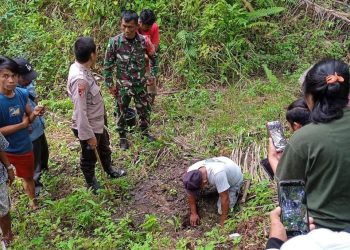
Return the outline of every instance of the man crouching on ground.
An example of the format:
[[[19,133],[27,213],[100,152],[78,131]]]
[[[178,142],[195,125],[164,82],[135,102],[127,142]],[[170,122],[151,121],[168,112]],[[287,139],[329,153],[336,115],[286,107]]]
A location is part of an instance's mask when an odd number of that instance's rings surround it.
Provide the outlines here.
[[[200,194],[200,190],[209,184],[210,185],[214,186],[219,194],[219,198],[217,203],[218,211],[220,215],[220,225],[223,226],[225,221],[228,217],[229,209],[234,207],[237,200],[238,194],[243,181],[243,176],[239,166],[227,157],[216,157],[197,162],[189,167],[183,178],[183,182],[187,193],[188,193],[188,200],[190,207],[190,222],[191,226],[197,226],[199,223],[199,216],[197,211],[196,200]]]
[[[96,50],[96,46],[92,38],[88,37],[81,37],[74,43],[74,50],[76,61],[70,67],[67,86],[68,93],[74,104],[74,108],[72,122],[72,128],[73,132],[80,142],[81,148],[80,166],[86,181],[88,188],[91,188],[94,193],[100,188],[95,176],[95,165],[97,160],[95,152],[96,148],[105,172],[112,178],[119,178],[127,173],[122,170],[116,170],[111,167],[111,152],[109,135],[105,127],[105,112],[103,99],[100,90],[100,88],[90,69],[94,66],[97,57]]]

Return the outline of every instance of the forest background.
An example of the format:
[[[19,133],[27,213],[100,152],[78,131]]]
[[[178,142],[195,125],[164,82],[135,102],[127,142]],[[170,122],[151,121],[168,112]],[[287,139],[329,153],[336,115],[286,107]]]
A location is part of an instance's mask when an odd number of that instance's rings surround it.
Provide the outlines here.
[[[300,95],[299,77],[313,62],[326,57],[346,59],[347,47],[348,6],[347,1],[267,0],[137,0],[133,1],[89,0],[0,0],[0,54],[12,57],[22,56],[28,58],[39,73],[37,90],[41,100],[48,108],[46,119],[51,154],[50,171],[43,176],[46,191],[39,201],[45,206],[37,213],[28,212],[26,196],[22,195],[20,181],[16,182],[12,191],[14,232],[17,236],[13,249],[233,249],[262,249],[268,233],[267,212],[275,206],[275,190],[258,163],[266,154],[266,121],[279,119],[284,122],[285,107]],[[93,36],[98,46],[99,60],[94,70],[98,79],[108,38],[119,33],[119,20],[122,9],[133,9],[138,12],[144,8],[154,9],[161,32],[159,93],[152,114],[152,131],[159,138],[157,142],[149,144],[140,140],[137,132],[129,136],[133,146],[126,152],[120,152],[113,119],[113,101],[104,88],[104,95],[108,113],[115,165],[129,169],[128,177],[111,181],[112,190],[104,190],[97,197],[86,191],[78,165],[79,146],[68,127],[73,105],[66,95],[65,86],[69,66],[74,60],[72,46],[78,36]],[[195,229],[188,227],[188,209],[180,178],[187,167],[196,160],[215,155],[229,156],[242,166],[246,181],[250,184],[246,201],[237,207],[223,230],[216,225],[218,219],[215,213],[215,196],[200,201],[202,220],[201,226]],[[237,231],[241,236],[231,240],[228,235]]]

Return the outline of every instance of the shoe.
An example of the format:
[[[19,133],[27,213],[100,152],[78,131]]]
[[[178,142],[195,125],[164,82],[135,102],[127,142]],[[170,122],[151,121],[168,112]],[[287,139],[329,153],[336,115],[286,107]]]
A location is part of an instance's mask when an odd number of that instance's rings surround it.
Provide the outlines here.
[[[87,183],[87,184],[88,189],[91,189],[93,194],[97,194],[98,190],[103,189],[103,186],[100,185],[96,179],[96,177],[94,177],[92,181],[92,183]]]
[[[120,142],[119,145],[122,150],[124,150],[124,151],[129,149],[129,145],[127,139],[125,138],[120,138]]]
[[[116,170],[115,169],[111,170],[108,174],[110,177],[111,178],[119,178],[123,176],[127,175],[127,171],[126,171],[122,169],[118,169]]]
[[[38,198],[43,187],[42,185],[39,185],[35,186],[35,197]]]

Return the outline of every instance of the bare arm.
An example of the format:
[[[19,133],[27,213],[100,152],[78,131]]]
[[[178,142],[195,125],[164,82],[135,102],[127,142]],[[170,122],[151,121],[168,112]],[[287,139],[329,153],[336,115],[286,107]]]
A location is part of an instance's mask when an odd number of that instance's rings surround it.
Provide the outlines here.
[[[4,152],[5,151],[0,151],[0,161],[6,166],[4,167],[8,167],[10,164],[10,163]]]
[[[223,226],[224,226],[224,222],[225,222],[228,216],[229,210],[229,201],[230,203],[229,196],[229,192],[227,189],[226,191],[219,193],[220,198],[221,202],[221,205],[222,213],[220,217],[220,225]]]
[[[190,207],[190,222],[191,226],[197,226],[199,223],[199,217],[197,211],[196,202],[196,198],[192,195],[189,194],[188,199],[188,200]]]
[[[4,165],[7,170],[8,174],[8,181],[9,185],[11,185],[15,178],[14,169],[8,169],[8,168],[10,165],[10,163],[4,152],[5,151],[0,151],[0,160]]]
[[[272,138],[269,138],[268,158],[268,160],[274,173],[276,174],[277,167],[280,157],[281,159],[282,153],[283,152],[277,152],[275,147],[272,141]]]
[[[1,133],[6,136],[6,135],[10,135],[17,132],[18,131],[22,129],[24,129],[28,127],[29,123],[29,117],[25,115],[26,116],[23,116],[22,122],[17,124],[5,126],[6,127],[1,127],[0,130]]]

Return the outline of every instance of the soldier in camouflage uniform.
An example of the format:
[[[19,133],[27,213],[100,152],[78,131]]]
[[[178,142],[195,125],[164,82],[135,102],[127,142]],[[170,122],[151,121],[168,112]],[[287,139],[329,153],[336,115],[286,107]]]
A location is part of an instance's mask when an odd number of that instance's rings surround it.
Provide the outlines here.
[[[107,47],[104,65],[104,71],[105,83],[109,90],[116,98],[117,127],[120,137],[120,147],[124,150],[128,149],[128,143],[126,137],[126,112],[133,97],[140,122],[140,127],[142,132],[142,136],[147,138],[149,142],[156,139],[148,133],[148,129],[150,122],[150,115],[151,109],[150,102],[150,98],[147,92],[147,84],[154,82],[157,71],[155,60],[155,50],[153,45],[149,39],[137,33],[138,23],[138,15],[133,11],[124,11],[122,14],[121,25],[122,33],[110,39]],[[146,79],[146,55],[150,59],[151,69],[151,75],[150,79]],[[116,85],[113,84],[113,70],[116,66]]]

